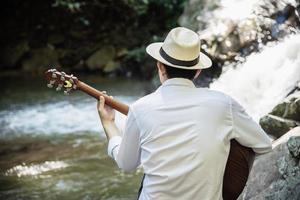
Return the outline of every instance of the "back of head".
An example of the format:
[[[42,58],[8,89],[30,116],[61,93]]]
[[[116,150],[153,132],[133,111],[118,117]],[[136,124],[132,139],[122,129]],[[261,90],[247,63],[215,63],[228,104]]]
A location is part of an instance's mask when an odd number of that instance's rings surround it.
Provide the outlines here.
[[[174,78],[187,78],[185,79],[193,80],[196,75],[197,71],[198,70],[189,70],[177,68],[168,66],[169,65],[163,64],[165,67],[167,76],[169,79]]]

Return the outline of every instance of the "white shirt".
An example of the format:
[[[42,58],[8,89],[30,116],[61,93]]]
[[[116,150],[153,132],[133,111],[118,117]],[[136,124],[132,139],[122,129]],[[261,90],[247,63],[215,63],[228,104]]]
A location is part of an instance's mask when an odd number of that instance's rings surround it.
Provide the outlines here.
[[[271,140],[261,128],[244,110],[239,104],[230,97],[220,92],[202,88],[196,88],[191,80],[180,78],[173,78],[166,81],[154,92],[140,99],[130,106],[123,137],[116,136],[110,139],[108,147],[108,153],[117,163],[120,168],[126,171],[135,170],[140,164],[146,174],[143,184],[143,189],[139,200],[215,200],[222,199],[222,190],[223,176],[229,152],[231,139],[235,139],[242,145],[253,148],[256,153],[265,153],[271,150]]]

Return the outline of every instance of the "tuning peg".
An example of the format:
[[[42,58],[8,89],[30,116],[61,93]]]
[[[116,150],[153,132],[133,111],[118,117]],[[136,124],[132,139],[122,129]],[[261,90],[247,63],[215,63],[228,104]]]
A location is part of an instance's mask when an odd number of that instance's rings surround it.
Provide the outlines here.
[[[52,78],[57,78],[57,76],[54,72],[52,74]]]
[[[61,81],[65,81],[65,77],[62,75],[60,79]]]
[[[58,88],[57,86],[56,91],[60,91],[63,85],[62,84],[58,84]]]
[[[49,83],[47,85],[48,88],[53,88],[53,84]]]
[[[71,88],[67,88],[64,92],[65,95],[69,95],[69,94],[71,90]]]
[[[53,86],[55,82],[55,80],[51,80],[47,85],[48,88],[53,88]]]
[[[69,81],[73,84],[74,83],[73,79],[75,78],[73,74],[71,74],[70,77]]]

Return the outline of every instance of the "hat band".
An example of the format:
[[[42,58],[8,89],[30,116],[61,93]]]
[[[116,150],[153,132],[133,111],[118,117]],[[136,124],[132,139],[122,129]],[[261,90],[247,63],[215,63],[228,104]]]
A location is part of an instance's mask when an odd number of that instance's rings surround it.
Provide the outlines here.
[[[179,60],[174,58],[170,56],[164,51],[162,47],[161,47],[159,51],[160,54],[165,60],[174,65],[183,66],[185,66],[190,67],[195,65],[199,63],[199,55],[196,59],[188,61]]]

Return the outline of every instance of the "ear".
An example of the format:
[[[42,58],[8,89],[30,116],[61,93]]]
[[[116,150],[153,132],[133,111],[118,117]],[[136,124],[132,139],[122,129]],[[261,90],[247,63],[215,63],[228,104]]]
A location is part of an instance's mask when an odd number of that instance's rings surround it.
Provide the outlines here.
[[[157,67],[159,71],[163,74],[167,73],[166,72],[165,66],[161,63],[162,62],[157,61]]]
[[[201,72],[201,69],[198,69],[194,77],[195,80],[200,74]]]

